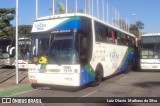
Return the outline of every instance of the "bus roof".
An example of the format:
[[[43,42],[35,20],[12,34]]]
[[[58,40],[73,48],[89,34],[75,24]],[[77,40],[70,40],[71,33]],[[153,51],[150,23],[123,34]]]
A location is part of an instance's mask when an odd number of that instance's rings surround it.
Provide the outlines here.
[[[144,34],[141,36],[160,36],[160,33],[149,33],[148,34]]]
[[[49,20],[61,18],[64,18],[76,16],[85,16],[85,17],[93,19],[97,21],[110,27],[114,29],[124,33],[133,37],[134,37],[136,36],[128,32],[114,26],[108,23],[97,18],[87,14],[79,13],[68,13],[66,14],[60,14],[52,16],[48,16],[37,18],[36,21]]]

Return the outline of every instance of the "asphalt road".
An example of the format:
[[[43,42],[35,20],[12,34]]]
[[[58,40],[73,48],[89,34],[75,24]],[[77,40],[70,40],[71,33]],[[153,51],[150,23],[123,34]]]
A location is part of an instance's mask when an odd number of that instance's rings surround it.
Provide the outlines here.
[[[84,86],[78,89],[74,89],[66,87],[52,86],[53,87],[47,86],[39,86],[35,89],[31,91],[19,93],[20,94],[13,95],[13,97],[77,97],[81,99],[81,98],[86,97],[160,97],[160,71],[133,71],[131,72],[126,74],[124,73],[110,77],[111,78],[106,78],[100,85],[96,87],[92,87],[88,85],[86,86]],[[33,104],[31,105],[34,106],[34,105],[37,106],[62,106],[66,105],[71,106],[96,106],[100,105],[105,106],[116,106],[114,105],[123,106],[159,106],[160,104],[156,103],[119,103],[121,104],[113,103],[108,103],[110,104],[102,103],[101,104],[95,103],[89,103],[85,104],[79,103],[61,103],[47,104],[43,103],[41,104]],[[23,105],[21,104],[11,104],[14,106]],[[28,106],[32,104],[22,104],[25,106]],[[9,106],[9,104],[3,104],[1,105]]]
[[[9,87],[15,87],[16,85],[16,72],[14,67],[1,67],[0,70],[0,90],[7,89]],[[23,85],[23,84],[28,82],[28,72],[25,70],[19,70],[18,75],[19,79],[19,83]]]

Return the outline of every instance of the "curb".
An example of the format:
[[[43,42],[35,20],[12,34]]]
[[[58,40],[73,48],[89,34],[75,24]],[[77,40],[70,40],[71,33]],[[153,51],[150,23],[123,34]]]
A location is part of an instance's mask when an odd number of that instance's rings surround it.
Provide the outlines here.
[[[24,92],[27,91],[33,90],[33,89],[30,85],[26,85],[28,86],[25,86],[17,88],[8,89],[0,91],[0,97],[4,97],[14,95],[18,93]]]

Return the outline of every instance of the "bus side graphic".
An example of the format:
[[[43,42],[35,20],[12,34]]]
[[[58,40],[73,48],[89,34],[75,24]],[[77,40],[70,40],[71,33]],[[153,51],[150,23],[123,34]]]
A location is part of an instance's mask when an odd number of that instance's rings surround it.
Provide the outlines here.
[[[80,17],[74,17],[76,18],[71,18],[63,22],[57,26],[55,26],[55,27],[51,29],[51,31],[64,30],[69,30],[76,29],[80,29]]]

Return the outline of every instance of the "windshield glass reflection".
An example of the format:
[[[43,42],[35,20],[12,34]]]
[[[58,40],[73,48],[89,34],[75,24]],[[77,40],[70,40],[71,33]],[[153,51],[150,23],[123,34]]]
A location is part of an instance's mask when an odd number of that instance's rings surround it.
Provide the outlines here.
[[[49,34],[37,35],[33,35],[32,39],[31,50],[32,50],[31,57],[32,63],[34,57],[41,58],[43,56],[47,58],[48,65],[49,64],[77,64],[79,61],[78,55],[79,55],[77,50],[79,49],[74,45],[76,45],[75,40],[75,35],[72,33],[68,33],[66,34]]]

